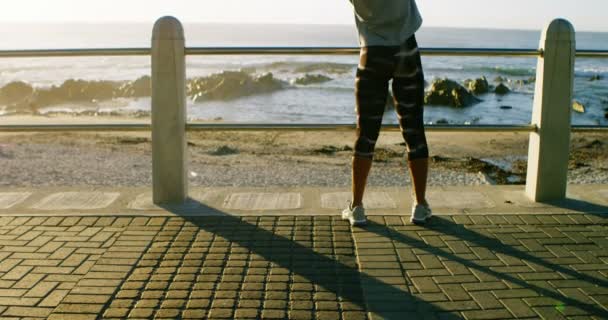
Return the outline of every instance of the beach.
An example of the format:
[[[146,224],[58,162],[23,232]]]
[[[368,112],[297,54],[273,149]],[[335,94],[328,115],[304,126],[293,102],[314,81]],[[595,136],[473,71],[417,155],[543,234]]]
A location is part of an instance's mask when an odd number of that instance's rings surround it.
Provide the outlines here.
[[[254,186],[258,187],[297,186],[344,187],[350,185],[350,164],[355,133],[350,131],[340,132],[299,131],[295,132],[261,131],[208,131],[188,133],[189,168],[189,183],[194,186]],[[24,187],[73,186],[104,186],[123,187],[151,185],[151,169],[152,165],[150,132],[56,132],[18,133],[0,133],[0,186]],[[524,184],[528,149],[528,133],[447,133],[427,132],[431,155],[429,186],[481,185],[486,184]],[[568,182],[572,184],[608,183],[608,133],[573,133],[572,138]],[[410,181],[404,156],[405,147],[400,132],[383,132],[377,146],[374,166],[369,178],[369,185],[381,187],[410,185]],[[62,115],[53,117],[16,116],[0,118],[0,124],[19,123],[76,123],[80,124],[149,122],[149,119],[134,119],[110,117],[79,117]]]

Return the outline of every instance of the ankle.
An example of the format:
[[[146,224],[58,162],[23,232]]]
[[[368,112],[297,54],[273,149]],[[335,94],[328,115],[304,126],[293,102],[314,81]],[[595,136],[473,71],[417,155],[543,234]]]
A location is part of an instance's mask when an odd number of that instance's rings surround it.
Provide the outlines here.
[[[350,209],[354,209],[356,207],[363,207],[363,203],[361,202],[351,202],[350,207]]]
[[[417,200],[415,201],[415,205],[421,205],[427,207],[429,206],[428,201],[427,203],[426,199],[422,199],[424,200]]]

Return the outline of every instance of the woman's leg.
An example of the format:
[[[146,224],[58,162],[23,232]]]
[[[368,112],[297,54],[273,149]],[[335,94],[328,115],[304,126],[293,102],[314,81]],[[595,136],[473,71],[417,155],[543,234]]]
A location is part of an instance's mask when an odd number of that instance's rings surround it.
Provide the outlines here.
[[[372,166],[372,159],[365,158],[361,157],[353,156],[352,163],[352,198],[351,205],[353,208],[358,206],[362,206],[364,202],[362,202],[364,194],[368,176]]]
[[[368,175],[371,169],[375,146],[380,130],[388,95],[388,83],[394,66],[393,53],[389,47],[369,47],[361,49],[361,59],[357,73],[355,86],[356,96],[357,126],[357,137],[352,164],[352,188],[353,194],[352,207],[361,206]]]
[[[426,205],[426,188],[428,172],[428,161],[429,153],[425,133],[423,118],[424,92],[424,78],[419,50],[414,36],[412,36],[401,49],[398,55],[398,59],[399,63],[394,75],[393,86],[393,92],[395,101],[395,105],[404,139],[407,146],[408,164],[414,187],[415,197],[416,203]]]
[[[428,158],[420,159],[408,160],[408,164],[410,172],[414,187],[415,197],[416,204],[428,205],[426,198],[426,190],[428,170]]]

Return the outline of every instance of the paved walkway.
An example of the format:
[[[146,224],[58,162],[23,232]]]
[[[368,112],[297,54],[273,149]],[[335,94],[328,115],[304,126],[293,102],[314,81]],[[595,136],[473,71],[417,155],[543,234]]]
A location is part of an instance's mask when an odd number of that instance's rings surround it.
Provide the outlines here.
[[[437,216],[425,227],[410,225],[405,215],[373,215],[367,228],[353,228],[335,216],[286,214],[236,216],[215,209],[211,216],[184,215],[177,212],[146,212],[146,216],[88,212],[59,214],[40,209],[34,214],[0,212],[0,318],[98,319],[154,318],[240,319],[462,319],[546,318],[608,319],[608,215],[600,213],[490,214],[446,214]]]
[[[487,319],[518,318],[608,317],[608,218],[591,215],[532,215],[436,217],[426,228],[404,224],[404,216],[373,217],[368,227],[352,230],[346,223],[331,217],[139,217],[1,217],[0,310],[2,317],[34,317],[58,319],[126,318],[167,318],[362,319],[371,318],[402,319],[406,317]]]
[[[350,198],[350,190],[342,188],[192,188],[189,194],[191,198],[187,204],[180,207],[166,208],[155,206],[152,202],[150,188],[61,188],[23,189],[0,187],[0,215],[32,216],[45,215],[61,216],[72,215],[80,216],[105,214],[118,215],[156,216],[195,215],[275,216],[294,215],[326,216],[335,214],[343,209]],[[433,187],[428,190],[427,197],[436,215],[481,214],[535,214],[590,213],[608,213],[608,185],[573,185],[568,188],[567,200],[550,203],[533,203],[525,196],[523,186]],[[364,199],[369,215],[401,215],[410,211],[411,203],[410,189],[394,187],[395,188],[369,188]]]

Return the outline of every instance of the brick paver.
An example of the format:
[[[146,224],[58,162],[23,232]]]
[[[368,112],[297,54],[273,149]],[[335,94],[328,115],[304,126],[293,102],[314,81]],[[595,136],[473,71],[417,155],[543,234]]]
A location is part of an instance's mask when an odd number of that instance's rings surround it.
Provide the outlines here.
[[[407,217],[371,217],[368,227],[351,229],[348,224],[334,217],[275,216],[245,217],[0,217],[0,318],[97,319],[151,318],[216,319],[422,319],[587,318],[608,319],[608,218],[596,215],[571,215],[447,216],[434,218],[425,228],[407,223]]]

